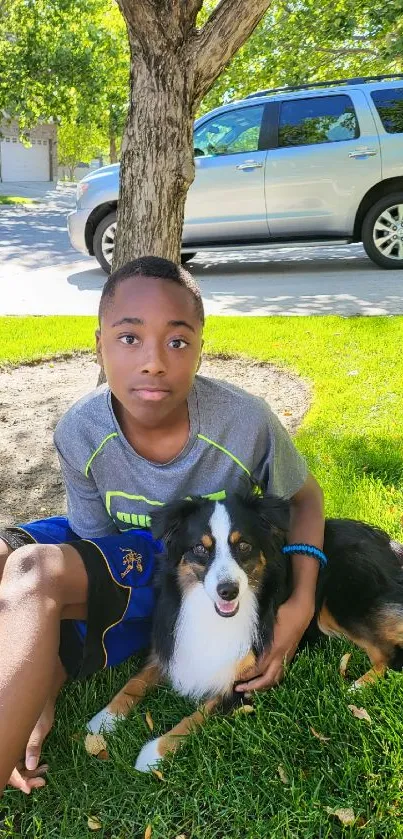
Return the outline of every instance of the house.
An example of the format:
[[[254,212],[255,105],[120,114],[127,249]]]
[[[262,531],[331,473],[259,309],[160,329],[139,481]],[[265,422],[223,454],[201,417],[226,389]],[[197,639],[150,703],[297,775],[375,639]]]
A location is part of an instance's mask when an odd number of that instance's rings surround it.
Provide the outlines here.
[[[19,138],[19,129],[17,121],[8,119],[6,114],[2,119],[0,113],[0,181],[5,182],[26,181],[47,182],[57,180],[57,126],[51,123],[45,124],[39,124],[29,131],[30,146],[22,143]]]

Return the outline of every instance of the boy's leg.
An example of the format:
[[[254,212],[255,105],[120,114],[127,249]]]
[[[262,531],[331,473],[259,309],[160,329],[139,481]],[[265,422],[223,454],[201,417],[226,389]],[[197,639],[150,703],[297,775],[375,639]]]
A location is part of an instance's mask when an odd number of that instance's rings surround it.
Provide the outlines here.
[[[25,752],[25,765],[28,770],[35,770],[38,766],[43,742],[53,726],[55,704],[58,695],[67,678],[66,672],[61,662],[59,656],[57,660],[50,694],[40,715],[30,735]],[[4,540],[0,538],[0,583],[6,561],[10,555],[15,550]],[[15,778],[15,785],[19,787],[24,783],[22,775],[19,771]],[[28,792],[29,787],[36,786],[32,780],[24,785],[24,791]]]
[[[87,574],[79,553],[70,545],[34,545],[25,546],[14,551],[12,561],[6,560],[0,587],[0,648],[2,652],[0,663],[0,703],[2,711],[0,718],[0,789],[4,788],[51,693],[59,647],[60,621],[64,618],[85,620],[88,582]]]

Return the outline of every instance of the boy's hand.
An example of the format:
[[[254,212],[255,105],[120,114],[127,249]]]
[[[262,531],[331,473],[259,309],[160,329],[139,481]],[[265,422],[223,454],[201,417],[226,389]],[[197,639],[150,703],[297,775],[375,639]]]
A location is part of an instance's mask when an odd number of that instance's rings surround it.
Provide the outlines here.
[[[273,642],[268,650],[263,653],[256,663],[255,667],[246,673],[247,681],[238,684],[235,689],[238,692],[258,690],[269,688],[281,681],[283,674],[284,663],[292,660],[300,641],[314,614],[314,604],[296,599],[293,595],[279,608],[274,629]]]
[[[29,795],[33,788],[34,789],[42,787],[46,785],[46,781],[42,776],[46,773],[48,766],[44,764],[31,771],[25,768],[23,762],[21,761],[13,771],[8,782],[13,787]]]

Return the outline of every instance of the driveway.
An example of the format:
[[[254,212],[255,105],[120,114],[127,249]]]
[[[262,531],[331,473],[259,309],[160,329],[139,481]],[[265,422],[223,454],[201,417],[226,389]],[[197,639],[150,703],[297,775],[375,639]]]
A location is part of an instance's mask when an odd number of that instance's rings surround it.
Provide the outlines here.
[[[368,259],[360,244],[336,247],[296,248],[283,247],[272,250],[201,252],[188,266],[200,284],[207,313],[228,315],[309,314],[403,314],[403,271],[382,271]],[[66,214],[74,205],[74,186],[26,184],[0,184],[0,192],[37,198],[40,203],[29,207],[0,207],[0,314],[96,314],[105,275],[93,258],[76,253],[70,246],[66,230]]]

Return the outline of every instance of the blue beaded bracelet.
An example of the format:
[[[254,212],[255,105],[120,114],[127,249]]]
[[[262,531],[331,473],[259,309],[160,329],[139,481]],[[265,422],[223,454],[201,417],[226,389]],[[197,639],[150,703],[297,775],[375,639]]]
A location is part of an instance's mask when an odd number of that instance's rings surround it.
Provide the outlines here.
[[[282,553],[286,555],[289,554],[305,554],[309,556],[312,556],[319,560],[321,568],[324,568],[327,564],[328,561],[326,556],[321,550],[314,546],[306,544],[290,544],[292,545],[287,545],[282,548]]]

